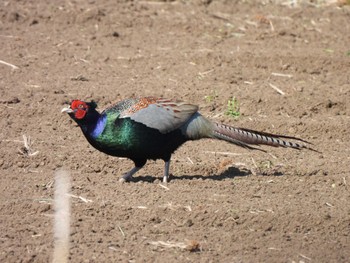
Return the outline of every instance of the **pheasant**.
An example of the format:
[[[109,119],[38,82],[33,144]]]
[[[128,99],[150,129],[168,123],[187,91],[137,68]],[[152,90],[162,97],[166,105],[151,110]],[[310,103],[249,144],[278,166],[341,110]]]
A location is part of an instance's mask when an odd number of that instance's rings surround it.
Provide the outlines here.
[[[171,155],[176,149],[187,141],[205,138],[219,139],[249,149],[259,149],[249,145],[266,145],[278,147],[285,147],[297,149],[310,148],[304,144],[309,142],[295,137],[272,134],[243,128],[238,128],[214,122],[203,116],[198,111],[198,106],[181,101],[154,97],[144,97],[126,99],[105,109],[100,114],[96,109],[97,105],[94,101],[86,102],[79,100],[73,100],[69,106],[62,109],[62,112],[66,112],[80,127],[84,135],[90,144],[98,150],[112,156],[129,158],[134,162],[135,166],[120,178],[121,182],[129,181],[135,173],[141,169],[149,159],[162,159],[165,163],[163,182],[168,183]],[[291,139],[305,143],[294,142],[286,139]]]

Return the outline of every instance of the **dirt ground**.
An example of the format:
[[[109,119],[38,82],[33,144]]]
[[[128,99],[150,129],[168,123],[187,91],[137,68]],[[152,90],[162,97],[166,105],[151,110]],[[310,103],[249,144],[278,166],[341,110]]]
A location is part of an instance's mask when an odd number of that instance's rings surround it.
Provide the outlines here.
[[[52,260],[53,244],[53,215],[54,171],[63,166],[71,173],[72,196],[71,243],[70,262],[350,262],[350,22],[350,7],[313,2],[290,6],[292,2],[208,0],[184,1],[159,1],[95,0],[33,1],[2,1],[0,5],[0,120],[1,124],[0,141],[0,208],[0,262],[47,262]],[[163,161],[150,161],[131,183],[120,184],[118,178],[133,166],[132,161],[107,156],[93,149],[84,138],[80,130],[61,109],[73,99],[96,100],[100,109],[124,98],[147,95],[181,99],[199,105],[203,115],[235,126],[300,137],[310,141],[320,153],[306,150],[300,151],[265,147],[268,153],[245,150],[224,142],[205,140],[187,143],[173,155],[171,169],[172,179],[166,188],[160,184],[163,171]],[[241,116],[236,120],[226,114],[228,101],[234,96],[238,99]],[[23,135],[31,138],[29,149],[24,149]]]

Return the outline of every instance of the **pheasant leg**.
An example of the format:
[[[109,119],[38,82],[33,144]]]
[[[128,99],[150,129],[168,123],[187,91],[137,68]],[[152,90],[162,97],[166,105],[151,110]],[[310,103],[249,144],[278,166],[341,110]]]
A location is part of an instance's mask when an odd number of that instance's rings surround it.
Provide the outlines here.
[[[167,161],[165,161],[164,174],[163,179],[163,183],[167,184],[166,183],[168,182],[169,176],[170,163],[170,159]]]

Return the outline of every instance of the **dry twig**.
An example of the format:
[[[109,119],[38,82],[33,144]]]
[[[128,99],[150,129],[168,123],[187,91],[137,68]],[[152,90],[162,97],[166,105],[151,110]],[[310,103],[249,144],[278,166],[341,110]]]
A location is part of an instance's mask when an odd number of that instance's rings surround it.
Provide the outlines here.
[[[286,74],[273,72],[271,74],[272,76],[283,77],[292,78],[293,76],[294,75],[288,74]]]
[[[217,155],[215,154],[222,155],[228,155],[237,156],[246,155],[243,153],[239,153],[227,152],[223,152],[209,151],[205,151],[203,152],[213,154]]]
[[[160,183],[158,185],[163,188],[167,190],[170,190],[168,187]]]
[[[18,149],[19,153],[25,156],[29,156],[28,157],[36,155],[40,152],[38,151],[33,152],[32,147],[31,149],[32,144],[31,140],[29,136],[23,135],[23,142],[24,146]]]
[[[178,248],[183,250],[187,250],[191,252],[193,252],[200,251],[201,249],[200,243],[198,241],[194,240],[188,240],[185,242],[180,242],[166,241],[168,242],[160,241],[152,241],[148,242],[148,243],[157,247],[168,248]]]
[[[270,83],[269,82],[269,86],[279,93],[280,94],[284,96],[285,94],[285,92],[284,92],[280,89],[274,85]]]
[[[70,197],[78,199],[84,202],[84,203],[88,203],[93,202],[92,200],[85,198],[81,196],[77,196],[72,194],[69,194]]]
[[[18,69],[20,68],[10,63],[6,62],[2,60],[0,60],[0,64],[3,64],[12,68],[12,70]]]
[[[118,225],[118,227],[120,231],[123,236],[124,238],[125,236],[125,234],[121,227]]]

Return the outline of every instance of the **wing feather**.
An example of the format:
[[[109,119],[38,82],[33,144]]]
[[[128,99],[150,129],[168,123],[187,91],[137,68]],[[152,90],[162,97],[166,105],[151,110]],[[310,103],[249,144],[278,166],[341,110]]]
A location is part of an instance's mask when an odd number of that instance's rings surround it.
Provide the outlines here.
[[[188,121],[192,115],[198,111],[198,106],[190,104],[180,101],[176,101],[167,99],[150,97],[138,99],[138,102],[133,105],[129,108],[120,113],[120,118],[125,118],[127,117],[135,121],[143,124],[148,127],[153,128],[158,130],[164,134],[172,131],[180,127]]]

